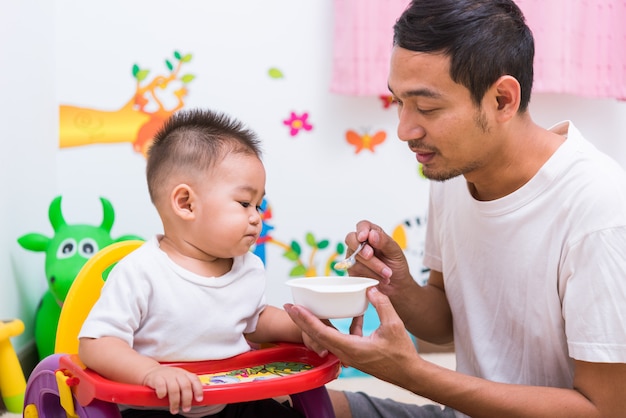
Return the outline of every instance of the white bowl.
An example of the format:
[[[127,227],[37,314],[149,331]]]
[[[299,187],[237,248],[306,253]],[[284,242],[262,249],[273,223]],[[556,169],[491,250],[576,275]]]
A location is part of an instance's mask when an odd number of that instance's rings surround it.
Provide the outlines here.
[[[307,277],[288,280],[286,284],[291,287],[294,304],[304,306],[320,319],[350,318],[362,315],[367,308],[368,304],[366,293],[367,288],[377,285],[378,281],[370,278],[334,276],[326,276],[322,277]]]

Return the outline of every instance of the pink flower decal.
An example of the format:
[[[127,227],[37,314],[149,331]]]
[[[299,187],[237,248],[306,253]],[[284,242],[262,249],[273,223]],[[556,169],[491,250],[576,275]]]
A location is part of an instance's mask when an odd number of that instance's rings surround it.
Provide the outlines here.
[[[302,129],[309,131],[314,127],[307,122],[308,116],[309,116],[307,112],[303,113],[300,117],[295,112],[291,112],[290,118],[283,121],[284,125],[289,126],[290,128],[290,136],[296,136],[300,131]]]

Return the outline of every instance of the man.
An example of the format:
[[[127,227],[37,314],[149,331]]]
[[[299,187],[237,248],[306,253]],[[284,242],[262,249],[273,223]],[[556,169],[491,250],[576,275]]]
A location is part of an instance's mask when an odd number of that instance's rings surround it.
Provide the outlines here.
[[[350,335],[344,335],[318,320],[302,307],[285,305],[290,315],[317,343],[337,355],[342,362],[447,406],[444,411],[433,405],[423,408],[370,397],[361,393],[331,393],[338,416],[371,417],[626,417],[625,393],[626,373],[626,175],[616,163],[592,147],[568,120],[547,131],[534,123],[527,110],[532,86],[534,46],[532,35],[513,0],[414,0],[396,23],[388,86],[399,105],[398,135],[416,155],[426,177],[432,179],[424,263],[432,272],[424,288],[414,282],[401,249],[379,226],[363,220],[345,241],[353,250],[359,242],[368,241],[350,275],[375,277],[381,283],[367,293],[380,318],[380,327],[369,337],[361,336],[362,317],[354,320]],[[457,371],[445,370],[420,358],[404,329],[435,344],[455,340]]]

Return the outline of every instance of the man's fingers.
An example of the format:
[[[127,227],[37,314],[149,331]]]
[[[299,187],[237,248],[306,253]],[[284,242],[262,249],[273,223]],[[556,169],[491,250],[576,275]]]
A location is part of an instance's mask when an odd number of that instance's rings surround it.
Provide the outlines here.
[[[376,287],[372,287],[367,290],[367,296],[370,301],[376,310],[381,324],[398,321],[399,317],[392,304],[389,298],[378,290]]]
[[[320,327],[327,327],[323,323],[304,308],[300,306],[298,306],[288,303],[283,306],[285,310],[289,315],[293,321],[310,335],[312,334],[307,331],[312,331]]]
[[[332,342],[331,336],[333,332],[338,334],[338,331],[334,328],[326,325],[319,319],[303,307],[285,303],[284,308],[294,322],[308,335],[315,341],[325,348],[328,348],[328,343]]]
[[[361,316],[355,317],[352,321],[349,329],[349,333],[352,335],[356,335],[361,336],[363,335],[363,329],[364,317],[362,314]]]

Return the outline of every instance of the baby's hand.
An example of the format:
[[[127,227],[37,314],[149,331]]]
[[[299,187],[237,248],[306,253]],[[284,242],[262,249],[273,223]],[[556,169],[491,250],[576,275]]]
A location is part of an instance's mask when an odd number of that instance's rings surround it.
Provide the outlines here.
[[[193,398],[199,402],[203,400],[203,395],[202,384],[197,375],[180,368],[160,365],[151,369],[144,378],[143,384],[155,389],[157,397],[161,399],[167,396],[169,400],[170,412],[173,414],[177,414],[181,408],[184,413],[190,410]]]

